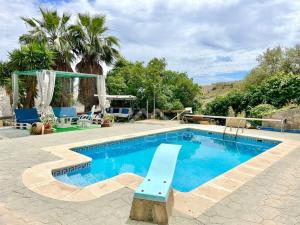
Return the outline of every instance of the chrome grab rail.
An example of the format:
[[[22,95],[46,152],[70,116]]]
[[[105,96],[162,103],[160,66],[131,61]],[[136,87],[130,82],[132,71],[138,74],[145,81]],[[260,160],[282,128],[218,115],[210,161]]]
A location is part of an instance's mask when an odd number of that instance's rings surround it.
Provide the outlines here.
[[[225,130],[224,128],[222,139],[224,140],[225,135],[227,127],[228,127],[227,124],[227,122],[224,123],[226,123],[225,126]],[[229,122],[231,118],[228,118],[228,122]]]
[[[235,134],[235,140],[236,142],[238,131],[239,131],[240,125],[243,120],[241,119],[239,122],[238,127]]]
[[[285,117],[283,120],[282,118],[281,125],[281,132],[283,132],[283,128],[285,123],[286,123],[287,119]]]

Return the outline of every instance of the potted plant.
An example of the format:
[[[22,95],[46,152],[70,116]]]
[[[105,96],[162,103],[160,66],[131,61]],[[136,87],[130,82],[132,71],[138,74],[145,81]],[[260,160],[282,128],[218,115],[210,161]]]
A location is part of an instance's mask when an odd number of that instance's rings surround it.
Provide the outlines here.
[[[102,125],[101,123],[101,127],[109,127],[113,124],[114,120],[114,116],[110,114],[106,114],[105,116],[104,114]]]
[[[41,122],[42,123],[36,123],[32,124],[31,131],[32,134],[46,134],[53,133],[53,128],[55,124],[55,116],[52,114],[42,114],[40,118]]]

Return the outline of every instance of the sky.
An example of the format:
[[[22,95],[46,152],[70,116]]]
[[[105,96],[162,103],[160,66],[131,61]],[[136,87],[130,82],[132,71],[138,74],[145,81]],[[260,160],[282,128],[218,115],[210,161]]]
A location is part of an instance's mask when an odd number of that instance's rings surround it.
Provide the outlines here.
[[[208,84],[216,82],[222,82],[242,79],[257,63],[256,59],[265,49],[277,46],[290,47],[300,42],[300,0],[142,0],[49,0],[0,0],[0,60],[7,60],[8,52],[19,46],[18,37],[27,31],[27,28],[20,18],[21,16],[30,17],[39,17],[39,7],[57,9],[60,13],[65,12],[72,14],[78,13],[105,14],[107,18],[108,33],[117,36],[121,42],[121,53],[128,59],[132,61],[142,61],[146,63],[153,57],[165,57],[168,64],[168,69],[185,72],[199,84]]]

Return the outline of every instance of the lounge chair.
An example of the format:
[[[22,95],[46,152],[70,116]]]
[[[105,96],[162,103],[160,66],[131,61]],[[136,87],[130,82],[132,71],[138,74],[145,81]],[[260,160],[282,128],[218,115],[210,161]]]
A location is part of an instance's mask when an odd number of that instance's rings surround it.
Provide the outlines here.
[[[15,114],[16,121],[15,123],[15,127],[20,129],[24,129],[29,125],[27,124],[32,124],[40,121],[38,113],[36,108],[23,108],[21,109],[16,109],[14,110]]]
[[[86,114],[82,115],[80,115],[77,122],[79,126],[80,125],[82,127],[86,127],[90,126],[93,122],[95,109],[96,108],[95,105],[94,105],[91,110],[91,111]]]
[[[171,214],[174,202],[174,198],[173,194],[172,183],[178,155],[182,145],[165,144],[161,144],[157,149],[152,160],[148,173],[143,182],[136,190],[134,194],[134,197],[130,214],[130,218],[134,220],[151,222],[161,224],[167,224],[169,217]]]
[[[124,118],[129,120],[132,116],[133,114],[132,108],[112,108],[111,110],[111,114],[112,114],[117,118]]]
[[[66,118],[70,120],[71,122],[71,124],[76,124],[78,119],[77,112],[76,113],[76,108],[72,107],[53,107],[53,111],[56,118],[57,117],[58,119],[62,118]]]

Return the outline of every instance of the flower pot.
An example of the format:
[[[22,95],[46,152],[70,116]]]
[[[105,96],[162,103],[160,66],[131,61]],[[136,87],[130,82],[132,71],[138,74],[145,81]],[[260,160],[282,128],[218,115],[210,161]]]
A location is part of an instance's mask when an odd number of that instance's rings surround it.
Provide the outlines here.
[[[101,127],[110,127],[111,126],[111,122],[109,121],[105,121],[107,120],[103,121],[103,124],[102,122]]]
[[[44,134],[48,134],[53,133],[53,131],[52,126],[48,124],[44,125],[43,123],[37,122],[38,123],[33,123],[31,129],[31,134],[38,135]]]

